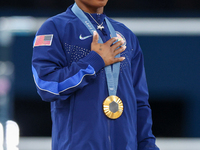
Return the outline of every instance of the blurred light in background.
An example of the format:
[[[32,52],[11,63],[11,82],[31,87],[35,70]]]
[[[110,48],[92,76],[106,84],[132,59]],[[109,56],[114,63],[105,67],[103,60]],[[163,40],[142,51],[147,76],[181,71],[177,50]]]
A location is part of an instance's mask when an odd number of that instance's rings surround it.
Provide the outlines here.
[[[12,62],[10,61],[4,61],[6,62],[0,61],[0,75],[3,75],[8,76],[13,74],[14,70],[14,66]]]
[[[6,132],[5,130],[6,134],[5,132],[6,137],[5,138],[6,150],[18,150],[19,140],[19,127],[17,123],[13,121],[9,120],[6,123]]]
[[[4,136],[3,127],[1,123],[0,124],[0,150],[3,150]]]

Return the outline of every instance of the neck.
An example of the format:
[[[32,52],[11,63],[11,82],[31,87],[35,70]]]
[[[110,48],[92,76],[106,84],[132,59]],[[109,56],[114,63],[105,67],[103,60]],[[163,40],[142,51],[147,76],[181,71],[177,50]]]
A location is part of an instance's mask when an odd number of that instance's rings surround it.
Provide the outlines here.
[[[85,4],[78,2],[80,1],[76,1],[76,3],[80,9],[87,13],[95,13],[102,14],[103,13],[104,7],[91,7],[93,6],[83,5]]]

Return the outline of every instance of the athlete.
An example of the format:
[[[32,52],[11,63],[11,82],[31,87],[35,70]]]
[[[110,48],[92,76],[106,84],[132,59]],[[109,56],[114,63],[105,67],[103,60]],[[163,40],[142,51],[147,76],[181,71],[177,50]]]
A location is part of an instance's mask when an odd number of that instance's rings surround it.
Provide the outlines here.
[[[145,74],[142,51],[135,35],[124,25],[107,17],[103,12],[108,0],[75,0],[75,3],[64,12],[48,19],[40,28],[35,37],[33,45],[32,70],[38,93],[44,101],[51,102],[52,130],[52,149],[55,150],[159,150],[155,143],[155,138],[151,131],[152,125],[151,110],[148,101],[148,92]]]

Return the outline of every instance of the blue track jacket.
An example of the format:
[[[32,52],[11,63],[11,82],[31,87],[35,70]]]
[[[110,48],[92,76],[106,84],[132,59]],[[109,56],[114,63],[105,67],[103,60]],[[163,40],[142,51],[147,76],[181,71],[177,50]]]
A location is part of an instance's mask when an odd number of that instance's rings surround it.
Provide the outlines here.
[[[136,36],[124,25],[107,17],[105,14],[91,14],[100,24],[103,22],[104,30],[98,30],[98,32],[104,42],[110,39],[110,34],[105,21],[105,16],[111,22],[120,40],[124,40],[127,47],[125,51],[120,54],[126,58],[120,65],[119,83],[118,84],[117,95],[123,102],[124,110],[121,116],[117,120],[112,120],[106,117],[103,111],[103,102],[108,96],[108,90],[104,67],[106,66],[102,58],[95,52],[91,50],[92,36],[89,31],[85,26],[73,13],[70,6],[65,12],[50,18],[44,23],[38,31],[34,43],[32,62],[32,70],[38,93],[44,101],[51,102],[52,130],[52,150],[159,150],[155,144],[155,138],[151,131],[152,125],[151,110],[148,101],[148,92],[144,68],[143,55]],[[95,27],[98,27],[95,21],[86,13],[85,13]]]

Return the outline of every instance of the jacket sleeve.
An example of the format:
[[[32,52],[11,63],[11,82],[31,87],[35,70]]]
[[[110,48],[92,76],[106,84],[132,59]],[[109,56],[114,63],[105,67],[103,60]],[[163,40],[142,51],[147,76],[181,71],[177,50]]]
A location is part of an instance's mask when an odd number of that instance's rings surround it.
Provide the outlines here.
[[[133,76],[133,84],[137,101],[137,132],[138,146],[138,150],[159,150],[159,149],[155,144],[155,138],[153,134],[152,133],[152,124],[151,109],[148,100],[149,96],[148,91],[144,66],[143,54],[138,41],[136,37],[135,36],[134,44],[135,42],[134,49],[134,56],[132,60]]]
[[[103,59],[99,56],[96,52],[92,51],[86,56],[77,62],[73,62],[69,67],[67,59],[66,54],[62,44],[62,38],[57,31],[58,31],[53,21],[49,19],[44,23],[38,31],[35,38],[33,45],[32,66],[32,70],[34,79],[37,89],[38,94],[41,96],[42,100],[46,101],[65,100],[71,95],[78,90],[82,88],[91,82],[95,78],[98,71],[105,66]],[[37,37],[42,35],[44,37],[47,35],[52,35],[52,39],[48,39],[45,42],[44,39],[38,40]],[[38,44],[34,44],[37,42]],[[58,29],[61,30],[65,29]]]

